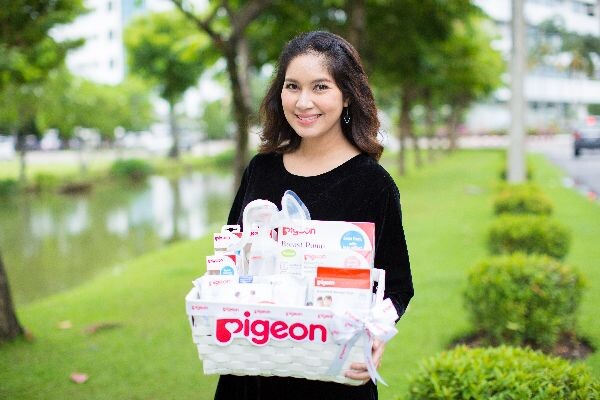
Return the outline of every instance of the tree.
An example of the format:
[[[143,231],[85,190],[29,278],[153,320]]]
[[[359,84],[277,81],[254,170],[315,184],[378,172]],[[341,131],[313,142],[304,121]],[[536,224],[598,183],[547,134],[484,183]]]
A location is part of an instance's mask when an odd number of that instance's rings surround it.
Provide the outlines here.
[[[110,141],[114,139],[114,132],[117,127],[121,127],[127,130],[140,130],[147,129],[154,117],[150,96],[150,88],[139,79],[131,76],[118,85],[108,85],[95,83],[79,77],[72,76],[64,67],[51,72],[47,81],[42,88],[40,99],[42,105],[36,121],[42,130],[53,128],[58,129],[60,137],[64,140],[73,139],[78,128],[88,128],[97,130],[103,139]]]
[[[125,31],[125,42],[129,57],[129,64],[133,73],[150,80],[158,87],[160,96],[168,102],[170,126],[173,142],[169,155],[175,158],[179,157],[179,134],[176,121],[175,107],[187,89],[195,85],[206,66],[216,59],[207,48],[208,40],[205,35],[200,34],[189,21],[178,12],[164,12],[145,15],[134,19]]]
[[[505,70],[505,65],[501,53],[493,48],[491,44],[494,37],[490,32],[489,20],[480,15],[473,15],[462,20],[458,20],[453,23],[452,32],[448,39],[436,45],[430,55],[430,63],[433,72],[427,80],[425,85],[429,90],[426,94],[437,97],[436,102],[446,104],[450,110],[448,127],[449,145],[450,151],[456,148],[456,134],[458,125],[468,107],[475,101],[484,99],[502,84],[502,75]]]
[[[24,330],[17,319],[12,302],[9,285],[1,253],[0,254],[0,342],[11,340],[23,334]]]
[[[193,22],[199,30],[208,34],[214,47],[226,61],[226,67],[233,98],[234,117],[237,125],[236,140],[236,153],[234,170],[235,174],[234,185],[239,185],[244,170],[248,161],[248,138],[251,113],[251,100],[248,71],[249,64],[249,44],[245,34],[246,30],[252,22],[256,20],[266,8],[273,4],[273,0],[252,0],[231,2],[224,0],[209,1],[209,6],[205,13],[201,14],[195,10],[192,3],[184,0],[171,0],[183,14]]]
[[[557,62],[557,56],[561,53],[565,53],[569,55],[569,61],[566,66],[569,71],[576,73],[583,73],[589,78],[597,77],[600,66],[596,60],[600,57],[600,39],[596,36],[588,34],[583,35],[576,32],[567,31],[563,22],[559,19],[545,20],[535,28],[539,34],[534,37],[535,45],[530,48],[529,55],[530,64],[548,64],[559,68],[564,67]]]
[[[81,40],[57,42],[49,34],[50,30],[57,25],[70,22],[85,11],[82,0],[47,1],[43,0],[16,0],[3,2],[0,8],[0,89],[4,96],[29,98],[27,106],[21,102],[21,108],[11,115],[2,111],[0,118],[7,122],[16,138],[21,161],[20,178],[22,185],[25,181],[26,155],[25,139],[28,128],[34,126],[39,85],[43,82],[49,72],[63,63],[66,54],[69,50],[82,44]]]
[[[454,20],[471,12],[474,8],[468,0],[459,0],[451,2],[439,0],[406,0],[401,2],[393,1],[372,1],[367,5],[367,26],[365,34],[363,55],[377,85],[394,87],[399,95],[400,105],[399,131],[400,145],[398,164],[399,174],[405,174],[405,156],[406,138],[410,137],[416,142],[411,114],[411,109],[422,95],[422,82],[427,76],[429,69],[426,56],[434,45],[447,39],[451,33]]]
[[[231,125],[231,115],[226,111],[230,106],[228,103],[227,99],[220,99],[204,104],[202,112],[200,124],[203,132],[209,140],[229,138],[233,132]]]

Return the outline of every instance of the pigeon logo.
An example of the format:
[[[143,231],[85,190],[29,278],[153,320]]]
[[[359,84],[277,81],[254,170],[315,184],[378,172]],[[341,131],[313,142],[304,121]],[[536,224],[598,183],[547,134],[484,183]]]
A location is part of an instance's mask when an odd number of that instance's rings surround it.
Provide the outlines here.
[[[304,230],[297,230],[291,227],[283,227],[283,231],[282,234],[283,236],[288,235],[295,235],[293,236],[302,235],[316,235],[316,230],[313,226],[313,228],[308,228]]]
[[[230,343],[234,338],[243,337],[250,341],[253,345],[262,346],[268,343],[271,338],[278,340],[283,340],[306,341],[320,343],[325,343],[327,340],[327,329],[324,325],[318,324],[305,324],[301,322],[288,322],[280,320],[250,319],[251,315],[250,311],[244,311],[244,319],[234,318],[225,318],[216,320],[215,337],[217,344],[226,345]]]

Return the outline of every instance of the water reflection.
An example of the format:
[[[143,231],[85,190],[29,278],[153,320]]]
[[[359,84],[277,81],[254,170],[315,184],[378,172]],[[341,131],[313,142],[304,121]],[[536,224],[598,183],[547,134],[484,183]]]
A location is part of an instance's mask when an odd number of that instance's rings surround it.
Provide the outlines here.
[[[177,179],[170,179],[160,176],[151,177],[144,187],[100,188],[85,196],[72,197],[62,196],[26,196],[10,202],[0,200],[0,244],[11,286],[15,303],[21,305],[55,292],[78,285],[104,269],[117,266],[127,260],[175,240],[199,237],[215,229],[225,221],[232,197],[231,188],[231,178],[195,173]]]

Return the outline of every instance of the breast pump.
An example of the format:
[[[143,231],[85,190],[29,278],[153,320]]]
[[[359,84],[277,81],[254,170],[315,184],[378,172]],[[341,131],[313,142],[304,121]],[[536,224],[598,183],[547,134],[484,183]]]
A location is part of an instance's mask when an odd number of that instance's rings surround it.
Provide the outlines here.
[[[281,212],[276,205],[270,201],[259,199],[248,203],[243,212],[243,232],[240,240],[230,245],[228,251],[240,252],[246,256],[242,260],[242,269],[241,274],[257,276],[266,275],[275,275],[278,271],[277,259],[279,248],[277,241],[273,238],[271,232],[283,222],[291,220],[311,220],[310,214],[307,208],[295,192],[288,190],[284,194],[281,201],[282,207]]]

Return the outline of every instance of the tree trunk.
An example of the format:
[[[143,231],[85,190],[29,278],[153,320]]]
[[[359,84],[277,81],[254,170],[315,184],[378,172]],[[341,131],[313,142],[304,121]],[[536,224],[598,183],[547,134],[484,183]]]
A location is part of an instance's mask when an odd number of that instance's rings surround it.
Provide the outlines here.
[[[349,23],[348,26],[347,39],[357,50],[361,55],[363,52],[363,41],[366,19],[366,13],[365,0],[351,0],[347,2],[346,11],[348,15],[348,19]]]
[[[27,153],[26,144],[26,136],[24,132],[18,131],[15,134],[16,138],[17,148],[19,155],[19,183],[21,188],[25,188],[27,178],[26,175],[27,164],[26,163],[26,151]]]
[[[448,129],[448,134],[449,144],[447,150],[451,152],[455,151],[458,147],[458,140],[457,136],[458,132],[457,132],[460,119],[461,110],[457,107],[453,107],[449,118]]]
[[[249,93],[250,93],[247,78],[247,60],[236,58],[236,47],[239,51],[238,43],[225,53],[229,78],[233,95],[234,115],[237,124],[236,151],[234,169],[235,176],[234,185],[236,190],[240,183],[243,173],[248,161],[247,157],[248,149],[250,109]],[[237,61],[242,61],[239,65]]]
[[[435,159],[435,142],[436,138],[434,118],[434,109],[432,104],[430,95],[426,95],[425,100],[425,127],[428,145],[427,147],[428,159],[429,162],[433,162]]]
[[[24,331],[17,319],[13,306],[8,280],[5,270],[2,258],[2,254],[0,252],[0,342],[9,341],[23,334]]]
[[[171,188],[173,195],[172,219],[173,223],[173,230],[171,236],[168,240],[169,243],[180,241],[182,237],[179,227],[179,223],[181,211],[181,196],[180,183],[178,178],[174,178],[169,180],[169,184]]]
[[[413,133],[411,135],[411,139],[413,144],[414,158],[415,165],[418,169],[419,168],[423,165],[422,160],[421,153],[418,141],[418,137]]]
[[[169,151],[169,157],[174,159],[178,159],[180,154],[179,137],[179,130],[177,124],[176,114],[175,107],[176,103],[175,100],[169,100],[169,119],[170,131],[173,142],[171,149]]]
[[[410,113],[412,106],[412,100],[406,88],[402,93],[399,128],[400,145],[398,171],[401,176],[406,174],[406,169],[405,164],[406,162],[406,138],[412,136],[412,121]]]

